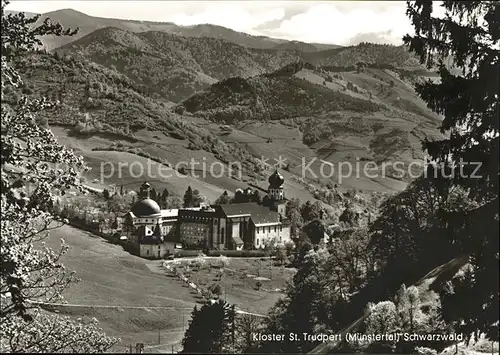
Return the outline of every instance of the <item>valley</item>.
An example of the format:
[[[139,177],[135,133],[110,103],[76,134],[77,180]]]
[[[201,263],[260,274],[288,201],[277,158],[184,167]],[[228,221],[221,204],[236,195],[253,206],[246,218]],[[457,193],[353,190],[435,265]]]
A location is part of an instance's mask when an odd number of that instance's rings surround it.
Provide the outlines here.
[[[77,270],[78,279],[82,280],[65,291],[65,299],[69,304],[82,305],[87,307],[73,306],[55,306],[59,313],[71,315],[73,317],[96,317],[105,331],[112,335],[121,337],[122,341],[114,351],[119,352],[126,352],[130,343],[134,348],[139,339],[147,345],[157,345],[158,334],[160,331],[162,342],[166,345],[164,351],[171,351],[170,343],[178,347],[191,312],[197,301],[188,289],[171,281],[164,273],[152,273],[145,260],[131,255],[118,246],[110,244],[104,239],[65,225],[52,231],[46,242],[57,251],[60,247],[60,241],[62,237],[70,247],[68,254],[62,259],[68,270]]]
[[[98,150],[118,150],[157,158],[173,166],[183,158],[202,160],[208,164],[217,161],[242,163],[241,184],[226,175],[219,179],[204,178],[206,182],[231,191],[252,180],[257,183],[267,175],[260,170],[258,159],[264,157],[273,160],[281,156],[288,164],[289,172],[319,187],[330,182],[339,183],[338,173],[334,171],[330,178],[317,178],[322,161],[334,164],[345,162],[357,164],[355,169],[361,170],[366,161],[373,160],[377,163],[401,161],[406,168],[413,161],[424,161],[419,142],[425,137],[433,139],[441,136],[437,129],[440,119],[428,110],[409,85],[394,71],[372,68],[331,72],[324,68],[298,63],[273,73],[244,78],[225,79],[201,91],[173,106],[159,98],[152,97],[133,79],[124,74],[85,59],[81,62],[70,56],[55,52],[54,56],[41,54],[32,56],[22,67],[25,76],[30,78],[26,91],[37,95],[44,94],[59,100],[60,104],[47,118],[49,124],[56,128],[65,142],[92,140],[93,135],[104,135],[112,140],[89,148],[94,156]],[[388,176],[374,180],[358,173],[342,179],[341,187],[372,191],[398,191],[404,188],[409,177]],[[315,159],[310,168],[315,173],[303,176],[301,165]],[[232,124],[231,132],[221,129],[221,125]],[[244,85],[234,92],[234,85]],[[397,144],[390,143],[395,139],[399,140]],[[64,132],[58,126],[67,128]]]
[[[417,35],[406,35],[400,45],[381,44],[396,32],[358,33],[341,45],[305,42],[313,34],[289,35],[281,32],[311,12],[288,8],[253,26],[250,34],[196,20],[195,25],[183,26],[176,23],[96,17],[68,8],[36,15],[7,11],[2,0],[2,82],[2,165],[2,241],[2,311],[8,342],[1,338],[0,350],[51,352],[90,350],[138,353],[364,353],[475,354],[498,350],[498,292],[492,289],[489,278],[498,274],[498,233],[491,233],[498,223],[496,169],[491,163],[498,149],[497,94],[488,80],[499,52],[488,45],[466,47],[439,19],[429,18],[433,5],[408,2],[406,16],[412,18]],[[257,341],[251,334],[341,334],[348,332],[366,333],[461,334],[466,341],[326,341],[287,339],[282,342]],[[426,174],[454,170],[456,166],[429,163],[466,157],[482,163],[480,180]],[[421,41],[422,33],[453,44],[445,50]],[[497,5],[470,5],[479,12],[488,10],[487,22],[498,13]],[[63,36],[55,23],[79,29],[73,36]],[[79,278],[66,291],[65,270]],[[439,23],[448,37],[425,31]],[[459,2],[443,3],[442,7],[456,6],[464,12],[472,11]],[[430,60],[427,45],[440,54],[440,61]],[[472,55],[481,65],[464,69]],[[471,43],[488,32],[472,31]],[[323,4],[315,10],[335,10],[337,5]],[[51,320],[69,332],[60,336]],[[255,35],[274,33],[290,40]],[[375,43],[353,41],[379,36]],[[479,341],[469,347],[469,336]],[[367,14],[361,10],[352,21]],[[272,25],[274,32],[261,29]]]
[[[203,83],[186,91],[176,90],[180,82],[168,80],[179,96],[173,98],[159,82],[147,82],[146,77],[160,78],[148,69],[157,70],[159,63],[146,64],[135,51],[132,57],[145,71],[132,75],[133,62],[124,62],[121,68],[110,62],[110,45],[100,47],[102,54],[96,55],[100,41],[84,37],[77,41],[62,47],[54,55],[38,54],[30,59],[38,64],[25,73],[32,91],[60,99],[62,104],[47,116],[48,124],[60,142],[82,156],[91,169],[85,176],[88,185],[111,190],[122,186],[129,190],[137,190],[146,179],[159,191],[167,189],[171,196],[181,198],[188,186],[198,191],[211,204],[226,190],[230,193],[251,186],[267,191],[267,174],[273,172],[273,164],[284,163],[279,168],[284,177],[287,198],[319,202],[331,218],[338,218],[344,209],[342,203],[327,203],[317,192],[332,184],[339,193],[354,191],[368,202],[374,194],[392,194],[405,189],[411,178],[387,176],[368,177],[361,173],[364,164],[401,161],[405,164],[423,160],[420,145],[421,137],[438,137],[440,118],[430,112],[405,81],[394,71],[376,68],[331,71],[299,61],[291,66],[260,67],[256,72],[245,65],[239,72],[229,71],[201,76]],[[107,259],[99,258],[100,272],[98,277],[93,274],[87,254],[98,246],[88,247],[90,234],[65,227],[51,235],[51,243],[64,234],[71,247],[71,254],[64,261],[68,268],[76,270],[83,281],[69,289],[66,298],[73,304],[89,307],[58,307],[59,312],[73,316],[97,317],[108,334],[122,337],[122,342],[115,350],[120,351],[140,340],[149,352],[164,352],[179,348],[192,308],[197,301],[188,290],[155,265],[129,255],[110,244]],[[227,300],[248,311],[265,314],[281,295],[252,290],[250,286],[234,289],[234,274],[224,287],[230,289]],[[127,36],[120,32],[120,47],[137,49],[139,35]],[[350,162],[355,170],[347,175],[329,168]],[[370,202],[356,203],[356,207],[377,215],[376,206]],[[99,32],[100,39],[110,36],[116,41],[117,30],[104,29]],[[239,162],[243,170],[231,173],[228,167],[231,162]],[[211,64],[207,63],[203,68],[193,64],[193,73],[204,73]],[[198,162],[198,169],[180,169],[192,160]],[[237,54],[227,62],[237,63],[245,56]],[[219,168],[208,173],[200,163]],[[91,48],[95,54],[86,53],[77,48]],[[111,292],[117,295],[111,304],[107,295]],[[99,307],[108,304],[124,306],[115,308]],[[170,38],[185,41],[199,47],[190,39]],[[181,60],[174,65],[188,65],[189,61]],[[186,83],[197,82],[191,77],[184,77]],[[140,295],[139,289],[148,291],[146,296]],[[224,79],[235,74],[240,77]],[[62,73],[75,73],[68,77]]]
[[[201,302],[199,296],[165,269],[162,265],[163,261],[150,261],[131,255],[123,250],[121,246],[114,245],[102,238],[87,232],[68,226],[62,226],[51,231],[50,237],[46,239],[47,246],[59,251],[62,239],[69,245],[69,251],[61,260],[68,270],[77,270],[77,275],[80,281],[64,292],[67,305],[44,306],[48,310],[73,317],[96,318],[100,321],[99,325],[108,335],[121,337],[122,341],[113,348],[113,352],[126,352],[131,344],[134,348],[137,342],[144,343],[148,353],[155,352],[168,352],[181,349],[180,344],[185,330],[188,326],[192,309]],[[283,295],[270,288],[271,284],[283,287],[292,274],[290,270],[277,267],[272,271],[267,267],[261,274],[273,281],[264,281],[264,287],[260,290],[255,290],[252,283],[241,279],[241,275],[246,277],[246,273],[256,272],[256,266],[267,263],[257,260],[238,260],[230,261],[228,275],[224,277],[224,297],[232,303],[238,304],[239,309],[265,315],[270,307]],[[203,276],[204,284],[211,283],[216,271]]]
[[[21,91],[35,97],[43,95],[60,102],[55,108],[43,114],[42,118],[61,142],[81,155],[92,169],[86,176],[88,186],[111,190],[121,186],[137,190],[145,179],[168,191],[173,198],[181,198],[188,185],[199,191],[206,202],[213,203],[225,190],[232,195],[237,188],[257,187],[265,194],[268,176],[276,166],[284,174],[287,197],[319,203],[333,219],[341,215],[344,205],[325,196],[355,192],[365,201],[378,200],[375,196],[402,191],[413,178],[419,175],[424,166],[421,139],[439,139],[440,117],[431,112],[417,96],[408,80],[411,62],[403,56],[384,58],[386,52],[403,50],[380,45],[368,45],[327,51],[346,67],[324,67],[305,62],[289,53],[255,72],[243,53],[253,56],[255,65],[266,62],[265,57],[273,54],[214,39],[181,37],[163,33],[133,33],[106,27],[49,53],[33,53],[18,63],[26,82]],[[130,74],[133,65],[158,71],[162,66],[146,64],[142,58],[150,53],[182,55],[177,46],[181,43],[198,48],[203,45],[205,50],[184,52],[192,57],[168,62],[171,68],[194,68],[199,71],[212,70],[214,63],[210,56],[200,54],[215,49],[214,58],[219,58],[218,51],[233,52],[218,45],[238,48],[234,58],[223,58],[229,69],[216,75],[223,80],[213,79],[192,95],[173,102],[161,92],[151,93],[163,87]],[[115,46],[134,49],[127,56],[127,65],[119,68],[95,58],[97,52],[105,59]],[[366,59],[370,56],[386,63],[349,67],[357,54]],[[356,203],[361,212],[367,208],[376,215],[376,207],[367,202]],[[314,55],[325,62],[324,51],[302,53],[312,60]],[[420,74],[432,77],[433,73],[413,67]],[[154,73],[145,71],[145,78],[160,78]],[[405,65],[404,76],[394,64]],[[9,100],[15,101],[19,94],[13,93]],[[405,171],[394,171],[397,163]]]

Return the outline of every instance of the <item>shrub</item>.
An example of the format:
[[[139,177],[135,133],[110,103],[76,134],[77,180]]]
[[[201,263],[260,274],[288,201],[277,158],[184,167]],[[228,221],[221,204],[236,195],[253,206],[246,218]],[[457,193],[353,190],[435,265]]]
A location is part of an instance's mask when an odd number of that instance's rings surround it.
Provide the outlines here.
[[[417,354],[426,355],[436,355],[437,353],[437,351],[436,350],[425,347],[416,347],[415,350]]]
[[[278,247],[276,251],[276,260],[280,263],[278,264],[283,265],[287,260],[287,252],[285,248],[283,247]]]
[[[208,251],[208,256],[217,256],[238,257],[260,257],[269,256],[269,252],[268,251],[260,250],[212,250]]]
[[[178,249],[174,251],[174,255],[177,257],[196,257],[200,254],[201,250],[188,250]]]
[[[84,130],[85,130],[86,127],[84,123],[80,122],[76,124],[73,129],[74,132],[80,132]]]
[[[208,291],[212,294],[218,297],[221,295],[222,295],[222,287],[217,283],[213,283],[208,287]]]

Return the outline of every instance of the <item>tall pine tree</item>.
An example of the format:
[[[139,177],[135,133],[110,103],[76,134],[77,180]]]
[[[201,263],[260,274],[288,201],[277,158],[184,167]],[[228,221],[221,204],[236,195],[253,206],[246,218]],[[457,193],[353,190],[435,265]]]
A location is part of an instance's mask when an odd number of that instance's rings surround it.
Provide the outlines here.
[[[157,193],[155,189],[156,188],[152,188],[150,192],[150,197],[151,199],[156,201],[158,196],[157,197]]]
[[[195,354],[226,353],[231,353],[234,344],[235,307],[230,305],[222,300],[212,303],[206,303],[198,310],[195,305],[189,325],[182,342],[183,348],[182,353]]]
[[[456,323],[458,328],[465,333],[484,332],[492,339],[498,339],[498,306],[499,302],[498,279],[498,203],[499,147],[500,3],[496,1],[443,1],[445,16],[437,17],[433,12],[434,3],[430,1],[407,2],[407,13],[415,30],[415,36],[406,35],[403,40],[429,68],[437,65],[441,80],[438,84],[429,81],[416,85],[417,92],[430,108],[445,116],[440,129],[449,136],[444,140],[424,141],[424,147],[434,162],[447,165],[449,170],[454,172],[451,180],[444,183],[458,184],[469,189],[471,199],[476,203],[474,208],[444,213],[445,222],[454,232],[454,236],[464,252],[470,254],[467,283],[462,277],[455,278],[449,286],[450,297],[443,295],[443,314]],[[461,69],[461,75],[453,75],[444,64],[444,60],[452,58],[454,66]],[[467,302],[457,302],[461,298],[467,298]]]
[[[165,204],[169,196],[169,193],[167,189],[165,188],[162,193],[161,197],[161,201]]]
[[[183,207],[192,207],[194,198],[193,191],[190,185],[189,185],[184,195],[183,200]]]

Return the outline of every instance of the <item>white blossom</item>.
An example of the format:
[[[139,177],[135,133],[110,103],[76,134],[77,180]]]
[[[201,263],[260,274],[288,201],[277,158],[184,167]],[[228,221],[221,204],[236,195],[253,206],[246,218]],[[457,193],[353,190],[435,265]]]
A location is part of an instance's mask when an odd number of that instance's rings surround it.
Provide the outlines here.
[[[67,252],[68,246],[62,242],[59,250],[53,250],[41,242],[57,223],[51,214],[56,192],[74,188],[81,189],[79,174],[84,168],[83,159],[58,143],[53,133],[37,123],[35,113],[52,106],[44,99],[35,99],[23,95],[16,105],[1,104],[1,112],[1,206],[0,255],[1,259],[0,290],[0,352],[104,352],[119,340],[107,337],[95,323],[79,321],[40,310],[37,302],[62,302],[62,293],[69,284],[77,281],[73,272],[68,272],[60,262],[60,257]],[[6,15],[4,11],[7,1],[1,0],[2,27],[1,88],[3,97],[7,89],[16,91],[23,85],[22,80],[14,68],[12,59],[21,55],[23,51],[32,50],[37,43],[37,36],[44,34],[59,35],[65,33],[60,26],[45,23],[36,28],[31,26],[37,19],[26,19],[23,14]]]

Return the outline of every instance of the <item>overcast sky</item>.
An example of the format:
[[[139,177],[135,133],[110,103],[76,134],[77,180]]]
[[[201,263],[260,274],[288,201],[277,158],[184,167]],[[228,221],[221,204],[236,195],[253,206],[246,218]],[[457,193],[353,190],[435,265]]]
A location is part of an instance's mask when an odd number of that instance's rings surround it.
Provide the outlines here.
[[[404,34],[413,32],[410,22],[405,14],[406,1],[250,1],[41,1],[37,0],[27,1],[12,0],[7,9],[38,13],[70,8],[92,16],[164,22],[173,22],[179,25],[213,24],[254,35],[261,35],[292,40],[345,45],[356,44],[363,41],[377,43],[402,44],[401,38]]]

